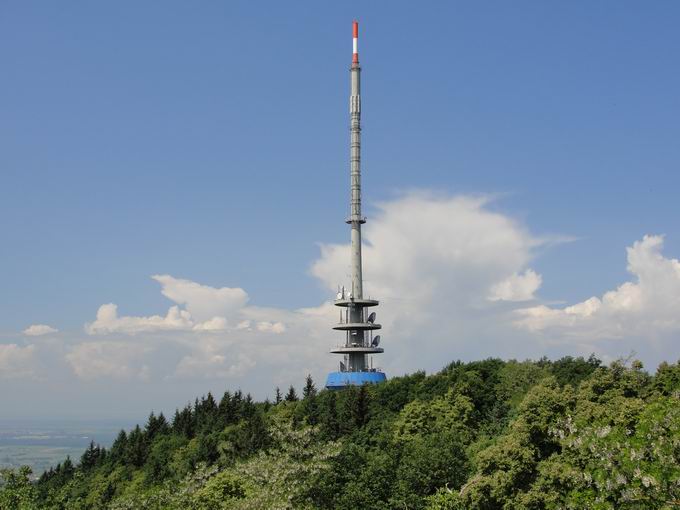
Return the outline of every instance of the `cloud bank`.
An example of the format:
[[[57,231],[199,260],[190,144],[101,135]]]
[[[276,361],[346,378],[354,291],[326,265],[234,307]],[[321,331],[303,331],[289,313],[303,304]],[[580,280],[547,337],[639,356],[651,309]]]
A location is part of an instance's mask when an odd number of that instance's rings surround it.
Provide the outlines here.
[[[627,268],[632,277],[632,281],[625,282],[615,289],[605,293],[600,297],[592,297],[576,304],[562,308],[554,308],[542,305],[517,310],[516,325],[530,332],[546,334],[558,339],[567,340],[571,338],[588,340],[609,339],[619,339],[638,336],[656,339],[667,334],[677,333],[680,329],[680,262],[676,259],[665,258],[661,252],[664,240],[662,236],[648,235],[627,248]]]
[[[36,346],[30,345],[24,347],[14,344],[0,344],[0,379],[10,379],[24,377],[35,377],[35,356]]]
[[[615,289],[567,307],[552,307],[541,303],[540,292],[544,277],[531,267],[537,250],[549,243],[506,214],[492,210],[490,197],[463,196],[445,197],[414,193],[378,205],[377,214],[367,223],[364,232],[365,295],[382,300],[377,310],[385,353],[374,360],[392,375],[419,369],[436,370],[448,361],[493,356],[521,358],[569,354],[625,355],[634,346],[651,361],[679,353],[674,340],[680,330],[680,262],[662,256],[663,237],[647,235],[627,249],[630,278]],[[342,340],[342,334],[330,330],[339,313],[331,302],[338,285],[347,284],[349,269],[349,244],[321,244],[319,257],[311,266],[310,273],[328,289],[329,301],[297,310],[257,307],[242,288],[212,286],[165,274],[151,276],[160,286],[160,293],[172,303],[164,315],[122,315],[116,303],[101,304],[93,321],[85,324],[86,338],[74,339],[63,348],[63,359],[74,375],[83,380],[173,381],[219,379],[231,386],[240,385],[265,394],[275,385],[287,385],[311,372],[319,382],[327,372],[335,369],[338,359],[327,351]],[[37,346],[0,345],[0,368],[3,377],[28,375]],[[52,332],[50,326],[34,325],[23,331],[28,336]]]

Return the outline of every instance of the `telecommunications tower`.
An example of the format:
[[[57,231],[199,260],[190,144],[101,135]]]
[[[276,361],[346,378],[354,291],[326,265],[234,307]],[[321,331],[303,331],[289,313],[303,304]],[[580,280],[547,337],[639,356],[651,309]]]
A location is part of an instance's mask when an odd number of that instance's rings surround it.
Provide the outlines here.
[[[329,352],[343,355],[344,360],[340,362],[340,371],[329,373],[325,387],[332,389],[340,389],[348,386],[383,382],[386,378],[385,373],[373,366],[371,355],[384,352],[379,346],[380,336],[372,333],[382,327],[375,322],[376,312],[368,313],[368,309],[379,304],[377,300],[365,299],[363,295],[361,225],[367,221],[361,214],[360,130],[361,103],[360,94],[360,78],[361,72],[358,55],[358,21],[353,21],[353,57],[350,72],[351,81],[350,110],[350,214],[346,221],[351,227],[351,284],[349,288],[340,287],[334,304],[340,308],[340,320],[332,329],[345,332],[345,342]]]

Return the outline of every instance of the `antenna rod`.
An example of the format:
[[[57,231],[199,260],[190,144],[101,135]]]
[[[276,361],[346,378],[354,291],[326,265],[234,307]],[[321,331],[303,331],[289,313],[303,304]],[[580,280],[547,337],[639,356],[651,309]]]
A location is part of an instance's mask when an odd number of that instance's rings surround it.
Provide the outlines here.
[[[359,65],[358,46],[358,21],[353,21],[353,51],[352,64],[350,70],[351,84],[350,107],[350,162],[351,186],[350,217],[348,221],[351,225],[351,258],[352,280],[352,294],[355,299],[363,299],[361,237],[361,226],[365,221],[361,213],[361,186],[360,153],[361,144],[360,135],[361,100],[360,91],[360,77],[361,69]]]

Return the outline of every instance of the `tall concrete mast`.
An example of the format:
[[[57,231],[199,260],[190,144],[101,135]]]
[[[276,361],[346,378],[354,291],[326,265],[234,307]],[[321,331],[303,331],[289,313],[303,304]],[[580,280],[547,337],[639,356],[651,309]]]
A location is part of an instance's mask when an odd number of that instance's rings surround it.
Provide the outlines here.
[[[381,328],[380,324],[375,323],[376,313],[366,314],[366,309],[380,304],[377,300],[364,299],[363,290],[361,225],[367,221],[361,213],[361,91],[360,86],[361,70],[358,51],[358,21],[353,21],[353,54],[350,75],[350,214],[346,221],[351,227],[351,284],[349,289],[341,287],[334,305],[341,307],[340,322],[332,329],[345,331],[345,344],[331,350],[331,353],[344,354],[344,362],[340,362],[340,371],[329,373],[326,388],[339,389],[347,386],[381,382],[386,379],[385,374],[368,363],[368,355],[382,353],[383,349],[378,347],[380,336],[373,336],[373,331]]]
[[[361,93],[360,88],[361,68],[359,64],[358,47],[358,22],[354,21],[353,26],[353,57],[350,72],[351,79],[350,112],[350,167],[351,181],[350,216],[347,221],[351,226],[351,291],[355,298],[359,299],[363,298],[361,242],[361,225],[366,222],[361,213],[361,128],[360,124],[361,114]]]

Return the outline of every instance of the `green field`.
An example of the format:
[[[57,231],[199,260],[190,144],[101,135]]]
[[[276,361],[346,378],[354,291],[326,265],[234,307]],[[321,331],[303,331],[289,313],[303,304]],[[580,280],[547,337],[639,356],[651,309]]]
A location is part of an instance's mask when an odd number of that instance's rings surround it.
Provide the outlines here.
[[[69,454],[73,460],[79,459],[85,447],[61,446],[31,445],[7,445],[5,446],[0,446],[0,467],[4,468],[11,467],[18,467],[22,465],[29,465],[33,470],[34,475],[39,475],[45,470],[63,461]]]

